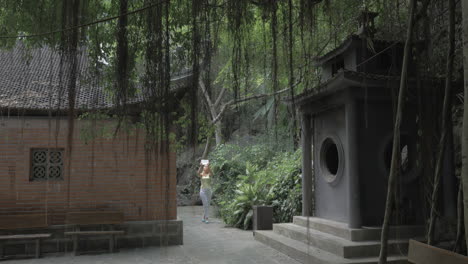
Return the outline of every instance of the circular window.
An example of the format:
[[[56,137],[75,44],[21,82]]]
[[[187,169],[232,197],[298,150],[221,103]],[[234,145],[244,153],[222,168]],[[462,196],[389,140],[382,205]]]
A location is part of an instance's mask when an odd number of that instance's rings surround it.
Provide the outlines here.
[[[409,136],[403,133],[400,138],[400,172],[402,176],[402,180],[405,182],[410,182],[414,180],[418,175],[418,167],[416,163],[416,159],[415,146],[414,142],[410,140]],[[390,171],[392,155],[393,142],[393,138],[389,137],[384,146],[383,151],[383,165],[386,178]]]
[[[321,174],[327,182],[332,183],[336,181],[342,173],[343,167],[343,153],[342,149],[341,144],[336,137],[328,137],[321,143],[320,154],[320,168]]]
[[[339,163],[338,150],[336,144],[332,143],[327,146],[328,147],[324,150],[325,152],[325,164],[327,169],[331,174],[336,175],[338,168]]]

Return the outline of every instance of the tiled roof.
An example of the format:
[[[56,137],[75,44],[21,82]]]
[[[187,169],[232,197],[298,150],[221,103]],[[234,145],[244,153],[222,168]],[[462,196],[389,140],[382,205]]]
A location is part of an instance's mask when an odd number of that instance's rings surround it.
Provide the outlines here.
[[[68,109],[68,90],[66,86],[69,76],[64,66],[60,67],[61,63],[61,58],[59,52],[49,47],[45,47],[26,50],[23,45],[19,44],[9,50],[0,50],[0,109],[9,109],[44,110]],[[89,70],[89,62],[86,51],[82,50],[78,56],[78,72],[76,84],[76,99],[75,108],[85,110],[110,108],[114,106],[112,97],[101,78],[90,77]],[[190,84],[191,72],[184,72],[171,80],[171,89],[188,86]],[[145,96],[143,94],[142,89],[137,89],[136,95],[128,100],[128,103],[138,103],[144,101]],[[67,64],[63,60],[62,65]]]
[[[353,34],[349,36],[339,45],[332,50],[321,56],[314,59],[315,65],[318,65],[317,66],[321,65],[327,61],[343,53],[348,50],[351,46],[356,45],[362,41],[367,40],[358,35]],[[374,45],[382,45],[386,47],[392,45],[397,44],[402,45],[402,43],[400,42],[391,41],[373,38],[372,40],[371,40]]]
[[[318,96],[321,96],[331,94],[339,90],[341,90],[347,87],[346,85],[341,85],[344,80],[349,84],[360,85],[366,84],[370,87],[388,86],[388,82],[394,82],[398,83],[400,76],[394,76],[374,74],[362,72],[353,71],[349,70],[341,70],[334,76],[323,83],[309,90],[307,90],[300,94],[295,97],[295,102],[298,106]],[[288,101],[291,101],[291,98],[288,98]]]

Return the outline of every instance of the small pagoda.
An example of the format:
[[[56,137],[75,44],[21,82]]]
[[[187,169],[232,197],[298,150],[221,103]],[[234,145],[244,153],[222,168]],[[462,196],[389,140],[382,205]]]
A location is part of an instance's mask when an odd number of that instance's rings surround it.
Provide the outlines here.
[[[255,231],[256,239],[277,249],[304,263],[377,263],[380,249],[380,237],[384,214],[393,140],[395,98],[399,85],[404,43],[374,39],[374,19],[378,14],[371,12],[362,12],[359,18],[359,31],[350,36],[339,46],[315,60],[316,66],[321,68],[321,83],[295,98],[295,103],[301,115],[303,160],[302,171],[302,216],[295,216],[292,223],[273,224],[273,231]],[[398,214],[391,222],[388,263],[406,263],[406,255],[409,239],[423,237],[425,232],[424,226],[423,197],[420,186],[421,166],[418,162],[417,149],[418,128],[417,123],[417,103],[407,99],[401,127],[401,153],[399,199],[396,203]],[[443,199],[455,203],[450,195],[444,195]],[[410,80],[407,85],[414,87],[417,83]],[[413,75],[414,69],[409,68],[409,76]]]
[[[316,60],[316,65],[322,69],[321,84],[296,98],[296,103],[302,116],[303,144],[303,168],[304,184],[303,188],[304,200],[303,215],[308,216],[314,208],[314,216],[347,224],[349,228],[360,228],[364,226],[380,226],[383,221],[393,138],[395,92],[398,88],[403,54],[403,44],[374,39],[373,19],[376,13],[368,12],[361,14],[358,34],[349,36],[341,45]],[[417,179],[420,174],[420,169],[417,163],[416,139],[417,135],[416,119],[417,114],[415,104],[407,102],[404,118],[401,126],[402,192],[400,213],[405,216],[404,222],[397,224],[423,224],[424,220],[420,205],[420,196]],[[312,184],[312,169],[316,174]],[[312,188],[315,192],[312,200]]]

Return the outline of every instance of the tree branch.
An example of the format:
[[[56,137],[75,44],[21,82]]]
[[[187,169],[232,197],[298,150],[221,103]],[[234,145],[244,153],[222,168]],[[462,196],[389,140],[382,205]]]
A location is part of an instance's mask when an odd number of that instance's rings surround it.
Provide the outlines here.
[[[208,105],[208,106],[211,116],[212,119],[216,117],[216,114],[215,109],[212,102],[210,97],[206,89],[206,87],[203,82],[202,78],[199,78],[199,85],[202,90],[202,92]]]
[[[282,93],[286,92],[292,89],[302,82],[300,81],[299,81],[295,83],[295,84],[288,88],[283,89],[273,93],[263,94],[259,94],[247,97],[241,98],[237,100],[231,100],[225,103],[221,108],[217,116],[212,120],[212,124],[214,124],[219,121],[224,113],[228,106],[239,103],[255,99],[259,99],[261,98],[273,96]]]
[[[217,99],[214,104],[214,106],[216,109],[219,105],[224,94],[227,89],[226,86],[224,86],[219,94]]]

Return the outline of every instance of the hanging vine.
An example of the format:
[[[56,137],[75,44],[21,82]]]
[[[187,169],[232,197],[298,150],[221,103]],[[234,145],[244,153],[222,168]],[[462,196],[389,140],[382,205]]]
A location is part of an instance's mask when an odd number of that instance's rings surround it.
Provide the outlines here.
[[[75,105],[76,95],[76,88],[78,65],[78,60],[77,55],[79,31],[77,28],[70,30],[64,30],[66,29],[75,27],[79,22],[80,12],[79,14],[80,6],[80,0],[62,0],[62,30],[63,28],[61,39],[61,61],[65,61],[67,63],[60,65],[66,68],[62,70],[65,74],[66,80],[65,86],[67,90],[68,98],[68,117],[67,140],[67,171],[68,179],[67,184],[68,190],[70,190],[71,174],[71,165],[73,149],[73,144],[74,130],[76,115]],[[70,191],[68,191],[67,203],[70,207]]]
[[[168,126],[167,121],[170,117],[169,104],[170,75],[171,68],[169,56],[169,36],[168,31],[169,1],[167,1],[156,5],[147,11],[146,22],[146,43],[145,60],[144,93],[145,97],[150,98],[146,102],[143,117],[147,135],[147,146],[151,151],[155,151],[159,147],[158,143],[168,138]],[[145,4],[148,5],[154,3],[152,0],[146,0]]]
[[[242,54],[243,32],[243,27],[247,10],[247,2],[244,0],[229,0],[225,3],[227,4],[226,10],[228,21],[228,29],[231,33],[231,37],[233,41],[232,50],[232,54],[231,65],[233,77],[234,98],[238,99],[240,87],[240,80],[242,60]]]
[[[292,123],[291,128],[291,134],[293,138],[293,145],[295,149],[298,145],[299,140],[297,132],[296,109],[295,100],[294,81],[295,83],[294,68],[294,42],[293,19],[293,0],[288,0],[288,10],[287,14],[288,20],[288,52],[289,74],[289,79],[290,97],[292,102],[289,110],[292,118],[291,123]]]
[[[270,24],[271,28],[272,50],[272,86],[273,92],[277,92],[279,84],[278,77],[278,61],[277,34],[277,30],[278,22],[277,13],[278,5],[276,1],[272,1],[270,4],[271,22]],[[273,108],[274,121],[275,133],[275,137],[277,137],[277,132],[276,128],[277,120],[277,96],[276,93],[274,97]]]
[[[190,113],[190,129],[188,139],[190,145],[196,145],[198,136],[197,132],[198,128],[198,89],[200,77],[200,70],[201,44],[200,21],[202,4],[204,3],[204,0],[193,0],[191,8],[192,8],[192,50],[192,83],[191,88],[189,92],[191,98],[190,102],[191,106]]]
[[[127,16],[123,16],[118,19],[117,34],[117,43],[116,56],[117,60],[116,64],[116,77],[115,75],[116,82],[115,86],[116,94],[116,99],[115,97],[116,106],[121,109],[118,110],[121,119],[125,114],[125,106],[128,100],[129,73],[128,62],[129,58],[128,43],[127,28],[128,20]],[[119,0],[119,14],[126,14],[128,11],[128,0]]]

